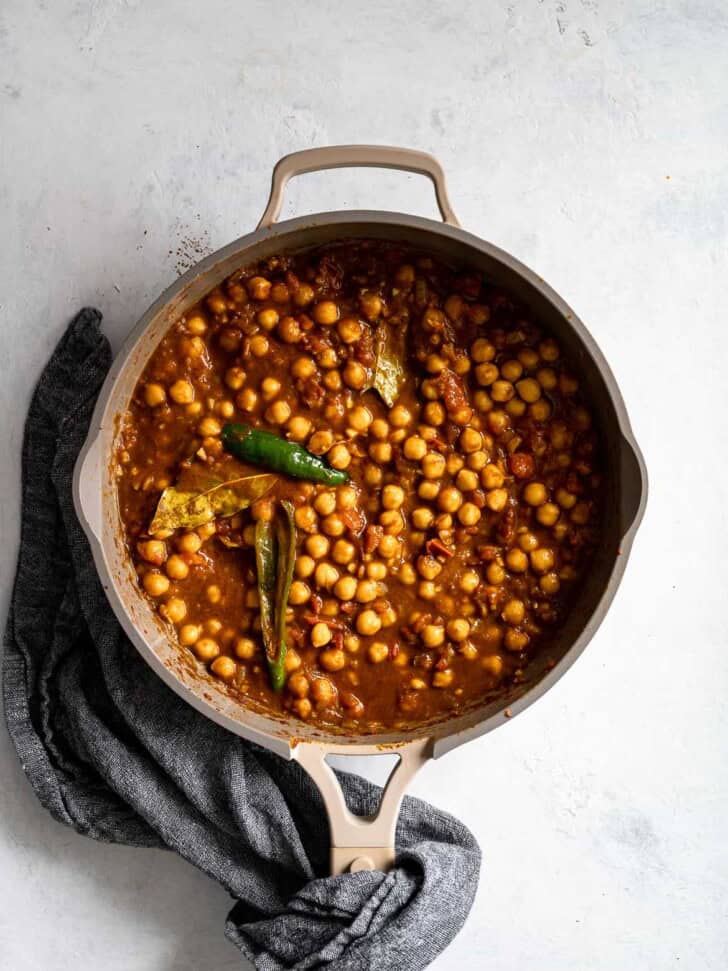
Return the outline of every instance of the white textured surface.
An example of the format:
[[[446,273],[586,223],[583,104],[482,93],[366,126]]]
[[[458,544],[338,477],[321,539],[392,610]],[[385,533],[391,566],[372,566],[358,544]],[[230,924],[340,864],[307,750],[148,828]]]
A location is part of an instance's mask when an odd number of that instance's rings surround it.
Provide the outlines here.
[[[481,841],[485,862],[477,901],[464,931],[433,967],[495,971],[659,971],[675,967],[713,971],[728,966],[727,777],[726,471],[726,300],[728,221],[726,70],[728,11],[723,0],[535,0],[487,2],[166,2],[5,0],[0,9],[0,310],[2,322],[2,609],[8,600],[18,535],[19,454],[25,409],[38,372],[73,311],[89,302],[100,307],[115,346],[192,250],[215,248],[253,227],[264,205],[271,166],[282,153],[311,145],[365,141],[407,145],[434,151],[449,173],[452,202],[465,227],[502,245],[538,270],[575,308],[596,335],[619,379],[651,474],[651,500],[623,587],[598,636],[568,677],[524,716],[426,769],[414,789],[464,819]],[[239,968],[239,955],[221,936],[228,900],[219,888],[172,855],[92,844],[53,822],[36,803],[3,733],[0,739],[0,965],[11,970],[168,971]],[[355,205],[435,214],[425,182],[391,173],[339,172],[308,177],[291,188],[287,213]]]

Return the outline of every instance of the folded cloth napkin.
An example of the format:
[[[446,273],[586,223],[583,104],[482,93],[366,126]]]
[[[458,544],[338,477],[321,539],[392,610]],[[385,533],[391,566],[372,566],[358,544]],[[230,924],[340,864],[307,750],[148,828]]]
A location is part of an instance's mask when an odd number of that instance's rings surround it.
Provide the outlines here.
[[[363,872],[327,877],[329,831],[319,792],[301,768],[231,734],[186,705],[146,665],[122,631],[106,600],[72,503],[71,484],[74,463],[86,435],[95,400],[111,362],[110,345],[100,332],[101,314],[86,308],[71,323],[42,375],[31,404],[24,440],[22,526],[18,567],[5,641],[4,698],[8,729],[25,772],[43,805],[59,820],[90,837],[111,842],[172,849],[223,885],[237,901],[227,917],[226,934],[258,969],[379,969],[405,971],[424,968],[447,946],[463,924],[474,899],[480,868],[480,851],[471,833],[459,821],[415,798],[405,798],[397,828],[398,861],[390,872]],[[353,812],[370,813],[378,803],[380,789],[362,778],[341,772],[339,778]]]

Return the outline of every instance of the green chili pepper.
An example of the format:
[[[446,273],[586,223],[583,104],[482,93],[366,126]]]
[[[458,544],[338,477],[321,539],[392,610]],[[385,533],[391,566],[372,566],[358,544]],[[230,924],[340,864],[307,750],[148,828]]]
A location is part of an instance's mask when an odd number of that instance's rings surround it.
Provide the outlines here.
[[[293,506],[290,502],[282,501],[285,519],[277,518],[275,522],[257,520],[255,535],[255,550],[258,580],[258,589],[260,605],[261,630],[273,688],[276,692],[281,690],[285,679],[286,635],[286,613],[295,560],[296,542],[296,531]]]
[[[334,469],[322,458],[309,452],[301,446],[273,434],[240,424],[228,423],[222,429],[221,438],[225,449],[241,460],[260,467],[296,478],[333,485],[341,485],[350,478],[346,472]]]

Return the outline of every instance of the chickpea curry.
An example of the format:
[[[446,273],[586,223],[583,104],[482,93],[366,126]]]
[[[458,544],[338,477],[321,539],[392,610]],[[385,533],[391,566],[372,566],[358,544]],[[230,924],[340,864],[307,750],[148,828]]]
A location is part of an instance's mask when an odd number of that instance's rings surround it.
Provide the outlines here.
[[[141,586],[178,643],[236,696],[272,711],[356,734],[400,728],[462,712],[524,680],[529,662],[547,647],[567,610],[599,537],[600,481],[598,438],[576,377],[557,344],[513,297],[472,273],[390,242],[355,240],[262,261],[236,272],[170,327],[149,361],[124,418],[117,460],[119,503],[128,546]]]

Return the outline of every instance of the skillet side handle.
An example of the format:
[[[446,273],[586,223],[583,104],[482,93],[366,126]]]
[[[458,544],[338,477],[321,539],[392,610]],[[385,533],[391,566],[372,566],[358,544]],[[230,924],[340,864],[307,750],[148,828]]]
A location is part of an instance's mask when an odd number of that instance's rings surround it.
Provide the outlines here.
[[[647,499],[648,485],[646,466],[642,455],[635,441],[623,436],[620,443],[620,466],[622,502],[620,512],[620,528],[623,546],[628,546],[643,517]]]
[[[444,222],[456,227],[460,226],[449,202],[444,172],[439,162],[430,154],[416,150],[376,145],[345,145],[310,149],[290,154],[280,159],[274,168],[269,200],[257,228],[270,228],[277,220],[281,211],[285,187],[290,179],[298,175],[322,170],[346,167],[377,167],[411,172],[429,177],[434,186],[437,203]]]
[[[73,497],[75,510],[81,524],[90,540],[92,534],[99,543],[101,542],[102,526],[101,443],[101,436],[97,434],[81,452],[76,462],[73,478]]]
[[[331,874],[336,875],[363,870],[387,870],[394,864],[396,823],[404,793],[412,778],[431,756],[432,739],[426,738],[412,741],[397,749],[378,749],[375,745],[364,751],[358,748],[357,755],[397,754],[400,760],[392,772],[383,790],[379,807],[374,815],[366,817],[355,816],[347,807],[342,790],[333,770],[326,760],[328,754],[347,755],[347,746],[328,745],[315,742],[299,742],[292,755],[307,772],[318,787],[325,805],[329,822],[331,843]]]

